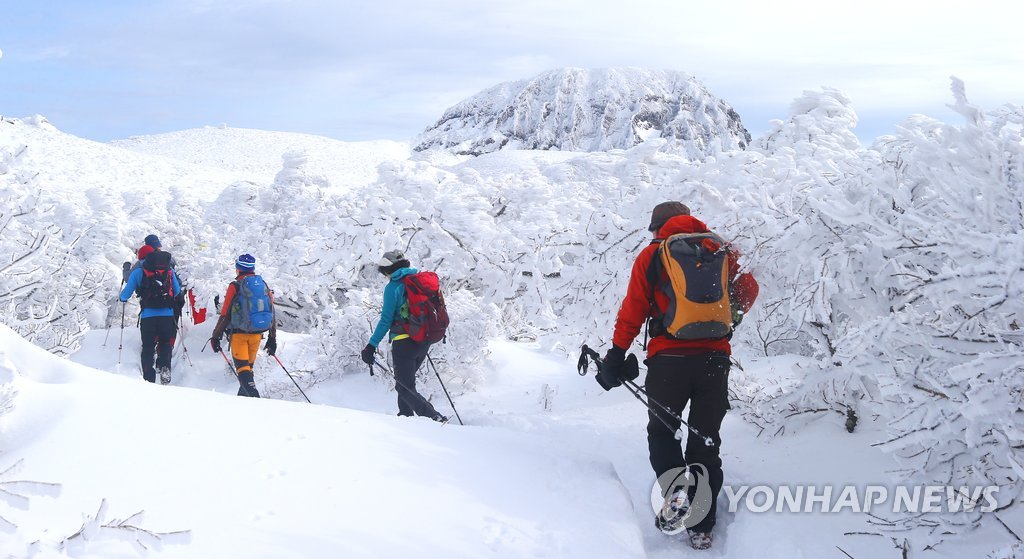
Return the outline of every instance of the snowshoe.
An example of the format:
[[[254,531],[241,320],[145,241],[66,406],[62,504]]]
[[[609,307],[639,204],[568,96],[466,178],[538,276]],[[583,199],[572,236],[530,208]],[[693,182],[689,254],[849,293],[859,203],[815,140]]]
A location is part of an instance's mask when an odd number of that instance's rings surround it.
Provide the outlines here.
[[[669,535],[673,535],[678,533],[685,529],[684,523],[689,507],[689,500],[687,494],[686,488],[679,488],[671,496],[666,499],[661,510],[657,515],[655,520],[656,527],[662,532]]]
[[[165,385],[170,384],[171,380],[171,372],[170,368],[160,368],[158,371],[161,385]]]
[[[712,548],[713,536],[711,532],[696,532],[690,531],[688,533],[691,545],[696,550],[706,550]]]

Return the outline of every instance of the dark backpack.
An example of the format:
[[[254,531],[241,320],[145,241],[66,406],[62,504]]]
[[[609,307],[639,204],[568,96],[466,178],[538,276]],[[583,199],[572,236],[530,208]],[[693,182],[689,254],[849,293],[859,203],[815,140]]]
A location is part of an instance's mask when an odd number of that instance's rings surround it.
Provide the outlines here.
[[[408,309],[408,325],[407,332],[412,340],[419,342],[435,343],[444,339],[449,323],[449,319],[443,296],[440,290],[438,276],[433,272],[420,272],[402,278],[406,290]]]
[[[651,298],[653,317],[649,327],[652,335],[666,335],[673,338],[686,340],[725,337],[731,333],[733,321],[729,288],[729,247],[720,237],[710,232],[675,234],[661,241],[648,270],[648,279],[653,289],[660,290],[668,299],[668,305],[663,314],[654,309],[653,294]]]
[[[230,314],[230,324],[232,331],[248,333],[262,333],[270,329],[273,323],[274,316],[272,300],[269,289],[262,277],[254,274],[245,276],[233,283],[236,289],[231,305]]]
[[[173,308],[174,295],[173,290],[173,273],[170,267],[171,256],[168,252],[158,251],[148,255],[142,265],[142,277],[136,292],[140,299],[140,305],[142,309],[153,308]]]

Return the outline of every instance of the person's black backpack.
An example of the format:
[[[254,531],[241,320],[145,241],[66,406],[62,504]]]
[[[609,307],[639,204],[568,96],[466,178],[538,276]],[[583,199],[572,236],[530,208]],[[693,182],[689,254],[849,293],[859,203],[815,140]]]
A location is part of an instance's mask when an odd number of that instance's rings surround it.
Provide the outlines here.
[[[172,282],[173,272],[170,266],[171,256],[169,252],[157,251],[148,255],[142,265],[143,274],[136,292],[140,299],[140,305],[143,309],[150,308],[173,308],[174,304],[173,281]]]

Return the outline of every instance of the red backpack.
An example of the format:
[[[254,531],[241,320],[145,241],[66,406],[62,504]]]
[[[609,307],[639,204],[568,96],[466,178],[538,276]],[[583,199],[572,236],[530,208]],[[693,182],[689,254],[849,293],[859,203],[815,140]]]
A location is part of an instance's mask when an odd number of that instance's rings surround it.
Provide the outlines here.
[[[171,257],[170,253],[159,251],[149,253],[142,265],[143,274],[137,289],[137,293],[140,299],[140,307],[144,309],[149,308],[173,308],[174,301],[173,284],[173,272],[170,266]]]
[[[402,278],[406,291],[409,312],[408,323],[408,333],[411,339],[418,342],[435,343],[444,339],[449,323],[449,319],[443,296],[440,290],[438,276],[433,272],[420,272]]]

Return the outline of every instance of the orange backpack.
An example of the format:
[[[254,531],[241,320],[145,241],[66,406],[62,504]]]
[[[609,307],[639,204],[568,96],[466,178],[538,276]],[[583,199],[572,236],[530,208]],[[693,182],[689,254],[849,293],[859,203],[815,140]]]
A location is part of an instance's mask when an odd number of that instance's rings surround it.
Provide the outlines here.
[[[653,336],[662,335],[685,340],[713,338],[720,338],[730,335],[732,328],[732,313],[729,290],[729,249],[727,243],[713,232],[675,234],[661,241],[648,269],[648,280],[653,289],[660,289],[667,297],[669,302],[664,314],[660,314],[654,303],[653,292],[651,299],[653,317],[649,327]]]

